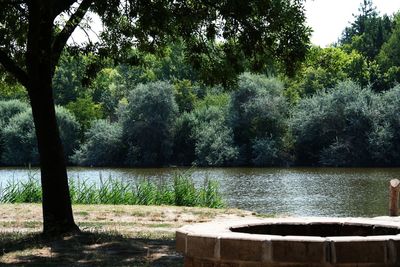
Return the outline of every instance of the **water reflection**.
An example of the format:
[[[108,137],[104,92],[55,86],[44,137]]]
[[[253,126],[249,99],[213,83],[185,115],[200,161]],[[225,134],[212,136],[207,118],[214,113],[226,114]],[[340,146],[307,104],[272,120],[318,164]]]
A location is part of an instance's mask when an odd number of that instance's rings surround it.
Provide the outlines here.
[[[326,168],[201,168],[193,169],[183,168],[126,169],[92,168],[69,168],[69,176],[75,179],[83,179],[98,182],[101,176],[103,180],[111,177],[135,181],[145,178],[156,180],[162,182],[170,180],[174,173],[178,171],[190,171],[196,183],[201,184],[206,176],[219,181],[223,195],[229,206],[252,210],[264,213],[287,216],[372,216],[383,215],[387,214],[388,192],[388,183],[390,179],[400,177],[400,169]],[[0,183],[3,184],[12,179],[26,179],[28,170],[20,168],[0,168]],[[31,169],[31,173],[39,175],[38,169]]]

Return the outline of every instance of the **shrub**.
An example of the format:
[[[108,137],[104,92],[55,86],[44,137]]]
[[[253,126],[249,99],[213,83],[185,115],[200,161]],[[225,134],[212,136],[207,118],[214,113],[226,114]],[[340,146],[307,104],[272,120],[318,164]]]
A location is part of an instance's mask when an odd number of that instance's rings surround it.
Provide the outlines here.
[[[4,152],[2,155],[2,163],[8,165],[18,165],[37,164],[39,160],[36,137],[32,115],[30,109],[18,114],[12,118],[4,129],[3,135],[4,141]],[[64,145],[64,150],[66,157],[69,157],[76,148],[79,141],[79,124],[75,119],[71,113],[64,108],[57,106],[56,111],[57,120],[59,125],[61,139]]]
[[[203,166],[221,166],[233,164],[237,157],[237,150],[233,142],[232,135],[232,131],[227,120],[227,114],[230,98],[229,94],[220,92],[219,90],[208,90],[208,93],[200,100],[196,102],[195,109],[189,113],[185,111],[176,121],[175,127],[174,152],[174,163],[186,165],[193,164]]]
[[[275,140],[271,138],[265,138],[263,139],[257,139],[253,140],[252,145],[252,163],[257,166],[273,166],[278,164],[281,158],[280,153],[281,153],[280,148],[277,144]]]
[[[126,162],[130,165],[139,166],[148,166],[161,165],[167,163],[172,153],[173,129],[174,122],[178,111],[178,108],[173,97],[173,89],[171,85],[165,82],[154,82],[146,84],[140,84],[132,90],[128,99],[128,103],[121,117],[122,117],[124,141],[128,144],[128,153]]]
[[[54,100],[57,105],[65,105],[70,102],[75,100],[83,90],[82,81],[85,75],[85,69],[88,63],[86,56],[78,55],[73,55],[67,52],[66,52],[61,55],[59,63],[55,71],[53,79],[53,84]]]
[[[180,81],[176,81],[174,84],[174,94],[175,100],[178,106],[181,113],[186,112],[190,112],[194,107],[197,97],[194,91],[191,81],[187,80],[184,80]]]
[[[180,165],[191,165],[195,160],[195,143],[196,141],[192,133],[194,128],[195,122],[194,118],[193,113],[184,112],[181,116],[177,118],[174,128],[175,128],[175,132],[173,146],[173,163]]]
[[[70,111],[63,107],[57,106],[56,109],[56,115],[59,128],[60,132],[60,136],[63,144],[65,154],[67,158],[71,156],[78,147],[80,138],[80,125],[73,114]]]
[[[2,163],[8,165],[18,165],[37,164],[39,159],[38,154],[36,137],[32,115],[30,109],[13,117],[10,121],[8,125],[4,130],[3,134],[4,144],[4,150],[2,156]]]
[[[98,120],[93,122],[91,127],[85,134],[85,141],[72,157],[71,159],[73,163],[80,165],[91,166],[117,166],[123,164],[125,150],[122,137],[122,126],[118,123],[111,123],[105,120]]]
[[[233,141],[233,137],[232,130],[226,125],[228,125],[226,117],[227,108],[214,106],[204,107],[195,110],[192,115],[193,126],[192,131],[192,136],[195,141],[195,164],[202,166],[219,166],[228,165],[235,161],[238,153]]]
[[[400,111],[400,86],[397,86],[392,89],[382,94],[375,103],[373,110],[376,113],[372,130],[369,136],[369,149],[372,156],[377,165],[397,165],[400,161],[400,121],[399,117]]]
[[[6,126],[12,117],[16,115],[29,109],[29,105],[26,103],[19,100],[9,100],[7,101],[0,101],[0,123],[1,129]]]
[[[29,109],[29,107],[27,103],[19,101],[20,100],[10,100],[6,101],[0,101],[0,159],[4,149],[4,130],[8,125],[10,121],[12,118],[20,113],[24,112]]]
[[[298,106],[294,109],[290,124],[292,132],[294,136],[295,148],[298,162],[302,164],[314,164],[319,163],[330,166],[341,166],[364,165],[370,161],[370,157],[368,151],[368,142],[370,130],[373,124],[374,115],[372,106],[376,98],[370,89],[364,89],[352,82],[344,82],[338,84],[335,88],[330,91],[320,93],[312,97],[301,100]]]
[[[237,90],[232,95],[232,99],[230,109],[230,119],[233,130],[235,143],[240,147],[240,160],[242,164],[260,164],[263,162],[256,158],[260,156],[259,152],[253,150],[258,148],[261,144],[259,140],[270,140],[274,145],[277,150],[283,150],[283,142],[282,140],[287,128],[288,104],[283,94],[284,87],[280,81],[274,78],[268,78],[264,76],[245,73],[239,77],[239,82]],[[271,163],[264,162],[268,165]],[[276,158],[275,162],[279,161]]]

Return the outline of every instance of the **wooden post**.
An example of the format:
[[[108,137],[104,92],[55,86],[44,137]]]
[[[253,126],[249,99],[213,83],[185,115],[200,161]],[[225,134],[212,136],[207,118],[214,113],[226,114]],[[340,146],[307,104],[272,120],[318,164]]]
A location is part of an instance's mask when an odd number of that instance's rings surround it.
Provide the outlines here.
[[[390,194],[389,198],[389,216],[398,216],[399,204],[399,197],[400,185],[400,181],[397,179],[393,179],[390,181],[390,185],[389,194]]]

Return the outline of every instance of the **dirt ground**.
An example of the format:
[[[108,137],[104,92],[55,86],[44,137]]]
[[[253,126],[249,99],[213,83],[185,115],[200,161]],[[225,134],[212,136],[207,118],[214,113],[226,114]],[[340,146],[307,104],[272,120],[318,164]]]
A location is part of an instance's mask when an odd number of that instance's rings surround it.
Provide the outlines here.
[[[42,223],[40,204],[0,204],[0,266],[138,266],[183,266],[183,256],[175,252],[175,244],[174,237],[176,229],[187,224],[223,219],[243,217],[254,217],[255,213],[233,209],[217,209],[159,206],[91,205],[75,205],[73,208],[76,221],[82,231],[81,234],[59,238],[42,238],[40,234]]]

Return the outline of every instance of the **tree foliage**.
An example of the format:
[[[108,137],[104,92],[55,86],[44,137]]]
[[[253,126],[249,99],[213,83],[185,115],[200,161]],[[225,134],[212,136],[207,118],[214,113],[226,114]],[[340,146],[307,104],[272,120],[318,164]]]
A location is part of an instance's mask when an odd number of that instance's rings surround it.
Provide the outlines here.
[[[31,110],[26,107],[22,111],[14,114],[9,121],[3,131],[4,149],[3,153],[1,155],[1,163],[7,165],[20,165],[27,166],[28,164],[37,165],[39,162],[39,158],[35,130]],[[57,107],[57,117],[61,138],[64,145],[64,153],[67,158],[72,155],[74,151],[78,148],[79,142],[80,127],[74,116],[63,107]]]
[[[165,82],[153,82],[155,83],[140,84],[131,91],[126,108],[122,115],[122,119],[124,136],[124,140],[128,144],[129,150],[126,161],[130,165],[141,165],[148,166],[161,165],[167,162],[172,152],[172,146],[173,134],[171,125],[173,125],[177,115],[178,109],[177,105],[173,96],[173,89],[171,85]]]
[[[195,149],[195,164],[201,166],[222,166],[231,164],[236,160],[238,153],[236,146],[234,146],[232,129],[227,125],[227,106],[217,106],[206,106],[200,107],[193,112],[192,117],[193,128],[191,133],[195,141],[194,151]]]
[[[322,92],[312,97],[301,100],[299,104],[293,111],[292,118],[290,123],[295,142],[295,148],[298,162],[302,164],[321,164],[331,166],[350,166],[365,165],[370,162],[368,149],[369,133],[374,121],[373,110],[374,94],[368,89],[362,89],[357,85],[351,82],[344,82],[338,84],[333,90]]]
[[[283,95],[284,88],[282,83],[276,79],[258,75],[253,75],[246,73],[239,77],[238,88],[232,93],[232,101],[230,107],[231,124],[233,129],[235,144],[239,146],[240,152],[240,161],[244,164],[251,164],[253,156],[257,158],[265,157],[259,154],[263,152],[258,148],[270,140],[278,149],[283,145],[282,140],[286,127],[286,121],[288,112],[286,99]],[[262,165],[260,160],[256,160],[258,165]],[[253,148],[257,148],[257,152],[253,151]],[[271,163],[265,162],[266,166]],[[265,153],[269,153],[266,149]],[[278,155],[275,160],[280,157]]]
[[[72,157],[72,162],[79,165],[88,166],[121,166],[124,160],[125,154],[125,147],[122,136],[123,133],[121,123],[111,123],[105,120],[95,120],[85,134],[85,141],[75,153]]]
[[[392,21],[387,15],[379,16],[378,12],[377,12],[372,0],[363,0],[359,9],[359,14],[354,15],[354,20],[350,26],[346,27],[339,41],[346,49],[359,51],[364,56],[370,60],[374,60],[378,54],[383,44],[387,41],[391,34],[392,30]]]
[[[104,31],[100,34],[101,44],[95,48],[90,41],[82,50],[96,50],[100,57],[109,54],[115,62],[130,62],[129,53],[132,49],[133,44],[140,50],[158,50],[171,40],[183,39],[189,53],[187,55],[194,66],[213,66],[212,61],[219,65],[230,67],[227,75],[223,75],[224,80],[231,80],[242,68],[241,55],[247,56],[246,61],[254,69],[262,69],[267,59],[273,58],[278,60],[287,73],[293,73],[298,63],[304,56],[308,47],[310,31],[305,24],[303,0],[288,1],[284,0],[268,1],[259,0],[247,1],[193,1],[183,0],[171,1],[157,0],[153,1],[111,0],[102,1],[84,0],[79,2],[74,0],[54,1],[45,0],[29,1],[2,0],[0,12],[0,62],[5,69],[28,90],[40,155],[41,173],[43,196],[44,232],[58,234],[78,230],[73,218],[65,161],[55,113],[52,82],[57,65],[71,35],[80,24],[89,10],[98,14],[104,24]],[[68,20],[63,20],[64,15]]]

